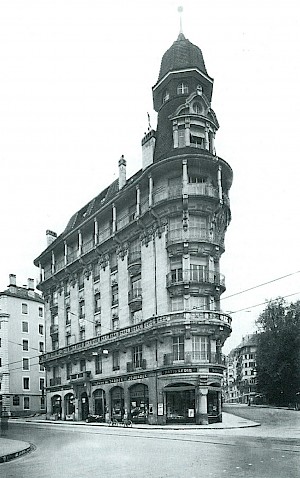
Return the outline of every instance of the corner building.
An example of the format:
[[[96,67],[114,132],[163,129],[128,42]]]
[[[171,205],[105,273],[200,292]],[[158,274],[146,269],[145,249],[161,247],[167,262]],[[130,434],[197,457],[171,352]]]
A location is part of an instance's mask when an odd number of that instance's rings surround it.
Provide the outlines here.
[[[119,178],[74,215],[60,237],[48,230],[49,246],[34,262],[40,269],[40,286],[46,301],[46,320],[47,350],[41,359],[47,370],[47,410],[50,418],[85,420],[88,414],[98,414],[105,420],[113,418],[121,419],[125,413],[135,422],[162,424],[173,422],[204,424],[221,420],[221,382],[225,365],[221,349],[231,330],[231,316],[220,311],[220,297],[226,288],[224,278],[220,271],[219,262],[224,249],[224,236],[230,220],[229,191],[232,181],[232,170],[226,162],[215,154],[214,139],[219,126],[211,104],[213,80],[207,73],[201,51],[181,34],[163,56],[158,80],[153,89],[154,108],[158,115],[157,131],[150,128],[142,140],[142,170],[126,180],[126,160],[122,156],[119,162]]]

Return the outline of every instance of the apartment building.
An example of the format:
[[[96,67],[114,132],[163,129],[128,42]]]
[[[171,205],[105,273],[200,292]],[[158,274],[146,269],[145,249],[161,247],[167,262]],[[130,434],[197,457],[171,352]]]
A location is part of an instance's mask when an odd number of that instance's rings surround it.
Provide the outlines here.
[[[47,410],[49,419],[85,420],[89,414],[97,414],[105,420],[130,416],[133,421],[152,424],[181,423],[203,424],[221,420],[221,382],[225,366],[222,346],[231,332],[231,317],[220,310],[220,297],[225,289],[225,279],[220,270],[220,258],[224,251],[225,233],[231,219],[229,197],[233,173],[227,162],[216,154],[214,141],[219,125],[211,106],[213,79],[208,75],[201,50],[181,34],[163,56],[157,82],[152,88],[154,108],[158,115],[157,130],[149,128],[142,140],[142,168],[130,178],[126,178],[126,158],[120,157],[118,179],[74,214],[60,235],[47,230],[48,246],[33,262],[40,268],[40,282],[38,286],[45,298],[46,338],[46,352],[40,360],[47,370]]]
[[[44,302],[40,294],[34,290],[34,279],[28,279],[27,286],[17,286],[15,274],[9,274],[9,287],[0,293],[0,394],[1,398],[0,403],[3,416],[24,416],[36,413],[45,413],[46,409],[45,390],[45,373],[44,366],[39,363],[39,355],[45,352],[44,319]]]

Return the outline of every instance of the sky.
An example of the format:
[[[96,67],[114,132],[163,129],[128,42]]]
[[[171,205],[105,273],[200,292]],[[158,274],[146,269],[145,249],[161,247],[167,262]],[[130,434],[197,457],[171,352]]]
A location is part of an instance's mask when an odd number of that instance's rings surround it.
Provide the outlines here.
[[[127,161],[127,178],[141,168],[141,140],[148,126],[147,111],[150,115],[152,128],[156,127],[156,115],[153,110],[152,87],[157,81],[162,55],[177,38],[179,31],[178,5],[183,5],[182,23],[184,36],[202,49],[208,73],[214,79],[213,108],[221,125],[216,137],[216,153],[232,166],[234,178],[230,194],[232,219],[226,235],[226,250],[221,260],[221,272],[225,274],[227,291],[223,294],[222,309],[232,313],[232,333],[224,348],[225,354],[241,342],[243,336],[255,330],[255,321],[263,310],[265,301],[287,295],[287,301],[300,300],[299,154],[300,72],[300,19],[298,2],[291,0],[177,0],[109,0],[0,0],[0,203],[1,207],[0,240],[0,291],[7,287],[9,273],[16,273],[18,285],[26,284],[28,277],[37,278],[39,274],[32,261],[46,248],[46,230],[50,229],[60,234],[73,214],[117,178],[119,158],[123,153]]]

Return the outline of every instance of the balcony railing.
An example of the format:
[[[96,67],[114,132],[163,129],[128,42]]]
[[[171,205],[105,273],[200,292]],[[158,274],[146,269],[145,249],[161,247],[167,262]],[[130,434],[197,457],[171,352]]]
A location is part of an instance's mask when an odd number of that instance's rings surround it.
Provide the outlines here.
[[[61,385],[61,377],[57,377],[53,378],[50,378],[50,387],[58,385]]]
[[[81,372],[75,373],[70,375],[70,382],[75,383],[84,382],[89,381],[91,373],[91,371],[83,371]]]
[[[139,250],[140,251],[135,251],[129,252],[128,257],[128,265],[131,265],[136,263],[140,263],[141,261],[141,251]]]
[[[218,353],[210,353],[207,351],[193,351],[184,353],[182,359],[174,358],[173,353],[164,354],[164,365],[169,366],[167,365],[181,364],[188,365],[196,363],[215,364],[221,365],[225,365],[225,355]]]
[[[95,245],[95,241],[94,239],[90,239],[90,240],[83,243],[82,246],[82,253],[84,254],[88,252],[93,249],[93,248]]]
[[[129,303],[136,300],[141,300],[142,298],[142,288],[135,288],[128,292],[128,299]]]
[[[215,244],[223,245],[223,241],[219,238],[215,234],[200,228],[196,227],[189,227],[185,232],[181,226],[181,228],[170,230],[167,235],[167,245],[169,246],[177,243],[190,241],[197,242],[205,242]]]
[[[188,284],[197,283],[204,283],[213,284],[217,286],[225,287],[225,277],[221,274],[212,271],[208,271],[204,269],[190,269],[184,270],[180,269],[176,269],[167,274],[167,287],[174,286],[185,283],[190,283]]]
[[[189,182],[187,189],[188,194],[192,196],[205,196],[217,198],[219,197],[218,189],[212,186],[213,185],[204,184],[198,183],[200,184],[190,183]]]
[[[65,347],[54,350],[40,356],[40,364],[71,354],[83,351],[114,342],[114,341],[129,338],[138,334],[142,334],[146,332],[172,325],[183,323],[202,323],[213,323],[231,328],[231,319],[230,315],[219,311],[199,310],[195,310],[191,311],[174,312],[160,316],[155,316],[127,327],[123,328],[73,344]]]
[[[58,332],[58,326],[59,328],[58,324],[53,324],[51,325],[50,326],[50,334],[51,336],[57,334]]]

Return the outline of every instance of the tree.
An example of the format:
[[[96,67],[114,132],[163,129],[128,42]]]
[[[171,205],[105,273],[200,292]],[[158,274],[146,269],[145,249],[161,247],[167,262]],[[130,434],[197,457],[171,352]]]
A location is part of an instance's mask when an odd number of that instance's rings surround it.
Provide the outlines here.
[[[281,405],[287,405],[296,401],[296,393],[300,391],[300,301],[287,305],[283,298],[279,298],[269,302],[266,308],[259,317],[256,323],[260,332],[258,340],[258,344],[256,361],[257,365],[257,391],[265,395],[269,403]]]

